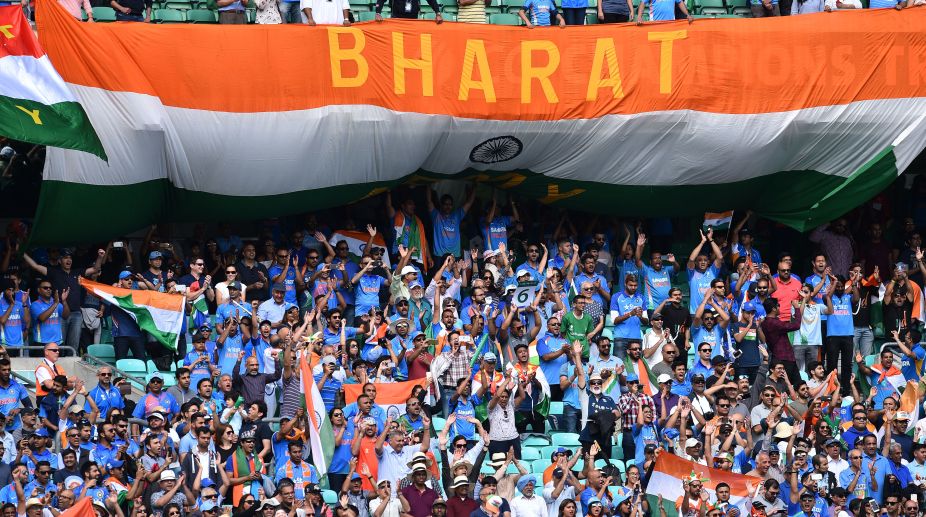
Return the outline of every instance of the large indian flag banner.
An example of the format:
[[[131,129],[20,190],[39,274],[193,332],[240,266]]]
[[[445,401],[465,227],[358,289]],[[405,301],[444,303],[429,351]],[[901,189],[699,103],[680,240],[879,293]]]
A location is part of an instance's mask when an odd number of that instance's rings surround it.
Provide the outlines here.
[[[684,493],[683,480],[698,479],[708,493],[712,503],[716,503],[716,486],[720,483],[726,483],[730,488],[730,505],[739,506],[744,515],[749,515],[749,512],[743,505],[753,493],[756,486],[762,482],[762,478],[752,477],[712,468],[689,461],[662,450],[658,456],[646,490],[647,495],[663,498],[665,508],[670,515],[676,515],[675,510]],[[653,498],[649,498],[652,505],[655,502]]]
[[[184,312],[185,299],[183,295],[171,294],[148,290],[130,290],[103,284],[80,278],[80,285],[89,293],[96,296],[117,309],[125,311],[136,321],[141,329],[151,335],[171,350],[176,350],[178,339],[182,331]]]
[[[401,416],[406,414],[405,408],[406,402],[410,397],[415,386],[427,387],[428,383],[426,378],[415,380],[391,383],[373,383],[377,390],[376,403],[384,409],[387,417],[395,421]],[[343,384],[345,399],[345,403],[350,404],[356,402],[358,397],[363,393],[363,385],[359,384]]]
[[[862,203],[903,171],[926,145],[926,78],[920,58],[926,54],[926,9],[868,10],[761,19],[726,19],[542,29],[405,20],[338,26],[230,26],[79,23],[54,2],[38,3],[38,32],[51,61],[85,108],[109,156],[109,163],[84,153],[49,148],[34,243],[102,240],[161,220],[232,220],[323,209],[374,195],[399,184],[465,177],[509,189],[552,205],[618,214],[700,216],[707,209],[745,209],[804,230]],[[102,224],[89,207],[115,200],[133,208]]]
[[[106,156],[101,143],[81,105],[52,65],[39,43],[18,4],[0,7],[0,135],[18,140],[85,151],[105,160]]]

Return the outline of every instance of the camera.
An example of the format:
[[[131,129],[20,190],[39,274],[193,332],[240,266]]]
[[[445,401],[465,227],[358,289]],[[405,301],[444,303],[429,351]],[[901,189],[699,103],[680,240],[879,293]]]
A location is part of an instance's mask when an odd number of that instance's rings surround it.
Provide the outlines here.
[[[372,267],[377,268],[382,267],[383,265],[383,261],[381,260],[376,260],[371,263]]]

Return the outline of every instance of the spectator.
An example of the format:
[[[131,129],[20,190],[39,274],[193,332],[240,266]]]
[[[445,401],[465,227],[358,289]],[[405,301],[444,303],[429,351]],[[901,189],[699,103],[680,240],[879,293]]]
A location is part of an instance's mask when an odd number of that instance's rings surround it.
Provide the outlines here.
[[[524,4],[519,11],[518,15],[529,30],[537,26],[552,26],[554,20],[561,28],[565,28],[565,20],[558,10],[553,0],[526,0]],[[530,13],[530,18],[529,20],[526,13]]]

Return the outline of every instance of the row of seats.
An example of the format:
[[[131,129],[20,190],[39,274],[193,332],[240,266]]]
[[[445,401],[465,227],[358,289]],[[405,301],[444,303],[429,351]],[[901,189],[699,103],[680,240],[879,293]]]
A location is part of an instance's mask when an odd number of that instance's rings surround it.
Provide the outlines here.
[[[152,22],[157,23],[218,23],[218,16],[216,12],[208,9],[195,9],[183,10],[168,8],[158,8],[153,10],[152,15]],[[116,21],[116,13],[114,9],[107,7],[92,7],[93,19],[98,22],[112,22]],[[254,17],[253,10],[249,10],[248,15],[249,22],[253,23]],[[86,19],[86,13],[83,18]]]

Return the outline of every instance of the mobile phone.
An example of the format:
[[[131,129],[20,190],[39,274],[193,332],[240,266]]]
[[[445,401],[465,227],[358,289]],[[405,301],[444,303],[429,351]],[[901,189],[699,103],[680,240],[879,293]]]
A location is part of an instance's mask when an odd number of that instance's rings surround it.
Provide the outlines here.
[[[823,477],[822,474],[812,474],[811,479],[815,481],[821,481]]]
[[[910,500],[916,502],[918,501],[918,495],[915,493],[911,493],[910,496]]]
[[[122,248],[124,247],[124,243],[121,241],[116,241],[114,242],[113,243],[113,248]]]

